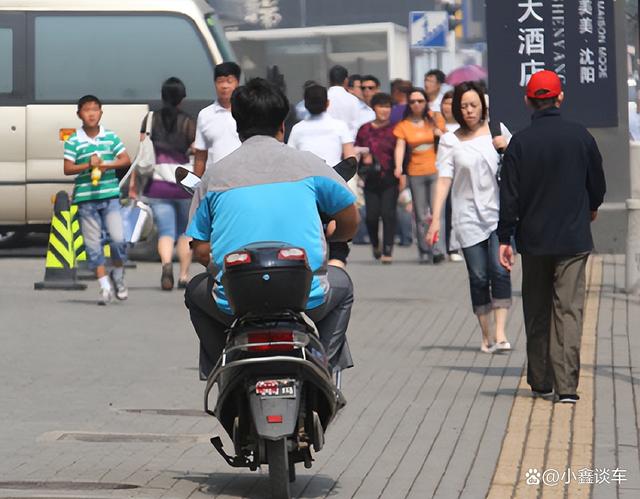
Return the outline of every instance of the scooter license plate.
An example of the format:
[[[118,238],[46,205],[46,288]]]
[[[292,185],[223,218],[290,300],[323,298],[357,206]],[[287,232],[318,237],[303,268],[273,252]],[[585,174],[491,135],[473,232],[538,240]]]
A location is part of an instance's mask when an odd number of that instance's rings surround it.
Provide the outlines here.
[[[278,380],[261,380],[256,383],[256,394],[263,398],[295,398],[296,394],[296,385],[294,379],[280,379]]]

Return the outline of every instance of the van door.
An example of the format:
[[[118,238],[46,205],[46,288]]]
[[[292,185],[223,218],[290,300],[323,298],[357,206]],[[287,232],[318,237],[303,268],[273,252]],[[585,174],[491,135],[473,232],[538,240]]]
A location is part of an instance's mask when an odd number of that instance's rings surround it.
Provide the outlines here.
[[[24,63],[26,56],[25,34],[26,30],[26,15],[21,13],[4,13],[0,12],[0,145],[0,216],[0,225],[24,224],[26,217],[26,185],[26,155],[25,151],[26,125],[25,99],[26,95],[26,68]]]
[[[95,95],[104,103],[101,124],[120,136],[133,160],[139,141],[139,131],[149,103],[159,104],[162,84],[169,77],[178,77],[185,83],[187,94],[187,104],[197,104],[199,109],[210,103],[214,96],[213,73],[213,59],[199,30],[191,19],[178,13],[106,12],[40,12],[28,14],[27,23],[30,41],[30,57],[33,70],[33,96],[27,110],[27,215],[31,223],[50,218],[50,204],[46,208],[43,199],[47,202],[53,189],[73,179],[62,174],[63,141],[60,133],[79,126],[75,102],[85,94]]]

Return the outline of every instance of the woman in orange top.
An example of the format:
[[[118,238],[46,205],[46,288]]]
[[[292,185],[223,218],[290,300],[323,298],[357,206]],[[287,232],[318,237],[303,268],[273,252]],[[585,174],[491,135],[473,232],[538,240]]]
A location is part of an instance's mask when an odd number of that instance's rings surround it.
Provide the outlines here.
[[[404,119],[395,126],[394,134],[397,138],[395,153],[395,175],[399,178],[402,174],[402,169],[408,144],[411,155],[406,170],[413,203],[413,210],[416,222],[417,236],[420,263],[426,263],[431,260],[435,264],[443,262],[445,251],[440,241],[430,247],[425,238],[429,225],[427,218],[432,210],[432,192],[438,177],[436,165],[436,150],[438,138],[445,132],[445,121],[441,114],[429,111],[427,97],[425,91],[419,88],[413,88],[408,95],[408,104],[404,114]]]

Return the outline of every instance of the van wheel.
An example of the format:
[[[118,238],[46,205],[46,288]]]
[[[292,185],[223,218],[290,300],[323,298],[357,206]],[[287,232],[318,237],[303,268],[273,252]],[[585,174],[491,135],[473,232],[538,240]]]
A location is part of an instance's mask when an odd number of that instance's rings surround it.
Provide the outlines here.
[[[272,499],[291,499],[289,481],[289,464],[287,444],[287,439],[283,438],[275,441],[266,440],[267,459],[269,468],[269,477]]]
[[[8,231],[0,230],[0,249],[12,248],[18,246],[25,238],[27,233],[19,231]]]

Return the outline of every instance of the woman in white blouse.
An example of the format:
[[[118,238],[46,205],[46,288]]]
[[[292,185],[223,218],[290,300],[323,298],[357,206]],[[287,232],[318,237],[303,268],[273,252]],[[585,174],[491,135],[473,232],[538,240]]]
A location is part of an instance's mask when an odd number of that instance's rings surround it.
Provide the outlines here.
[[[487,120],[487,106],[482,88],[474,82],[465,82],[455,88],[453,100],[453,113],[460,126],[458,130],[446,134],[441,138],[437,158],[439,176],[435,191],[433,221],[426,237],[430,244],[437,240],[440,229],[440,218],[446,197],[451,189],[452,216],[451,249],[462,248],[469,276],[472,305],[482,331],[481,351],[489,353],[512,349],[505,335],[507,312],[511,304],[511,285],[510,274],[500,264],[498,258],[499,245],[496,233],[499,216],[499,189],[497,179],[499,160],[497,149],[506,148],[510,135],[506,127],[502,126],[502,135],[492,139]],[[495,334],[490,333],[491,313],[495,316]]]

